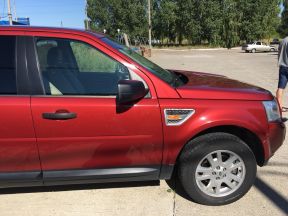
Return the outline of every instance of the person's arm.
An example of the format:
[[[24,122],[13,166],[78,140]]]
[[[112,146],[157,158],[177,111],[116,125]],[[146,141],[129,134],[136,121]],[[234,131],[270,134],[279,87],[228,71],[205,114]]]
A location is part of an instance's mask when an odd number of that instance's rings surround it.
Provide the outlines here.
[[[278,50],[278,62],[281,54],[281,53],[284,40],[283,39],[279,45]]]

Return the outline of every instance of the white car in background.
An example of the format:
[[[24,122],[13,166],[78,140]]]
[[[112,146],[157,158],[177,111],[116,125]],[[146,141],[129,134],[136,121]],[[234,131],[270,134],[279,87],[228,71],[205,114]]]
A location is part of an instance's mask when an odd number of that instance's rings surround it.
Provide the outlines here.
[[[251,53],[260,52],[272,52],[276,51],[276,48],[268,45],[266,43],[258,41],[250,43],[249,43],[242,46],[242,50],[244,50],[246,52],[253,52]]]

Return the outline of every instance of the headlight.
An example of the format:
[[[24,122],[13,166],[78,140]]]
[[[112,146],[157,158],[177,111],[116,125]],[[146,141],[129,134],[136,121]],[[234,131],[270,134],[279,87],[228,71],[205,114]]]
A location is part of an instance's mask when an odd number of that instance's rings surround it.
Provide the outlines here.
[[[265,108],[268,121],[271,122],[278,120],[282,117],[281,116],[278,104],[276,101],[277,100],[272,100],[274,101],[263,101],[264,108]]]

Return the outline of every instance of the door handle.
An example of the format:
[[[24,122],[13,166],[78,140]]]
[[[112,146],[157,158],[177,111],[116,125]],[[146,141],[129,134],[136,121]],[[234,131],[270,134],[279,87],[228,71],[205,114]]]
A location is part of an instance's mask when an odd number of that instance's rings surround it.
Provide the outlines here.
[[[76,113],[60,110],[62,111],[57,111],[54,113],[43,113],[42,115],[43,119],[58,120],[65,120],[74,119],[78,116],[77,115]]]

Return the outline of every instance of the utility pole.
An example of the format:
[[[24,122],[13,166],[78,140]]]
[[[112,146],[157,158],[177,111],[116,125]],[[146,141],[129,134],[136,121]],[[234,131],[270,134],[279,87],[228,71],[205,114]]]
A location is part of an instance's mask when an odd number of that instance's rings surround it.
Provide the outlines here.
[[[12,20],[11,7],[10,0],[6,0],[8,1],[8,11],[9,25],[12,26],[13,24]]]
[[[85,21],[84,19],[85,30],[90,30],[90,20],[88,18],[88,12],[87,11],[88,7],[87,0],[84,2],[86,3],[85,10]]]
[[[148,0],[148,22],[149,28],[148,26],[149,30],[149,47],[151,50],[152,46],[152,35],[151,30],[152,32],[151,17],[151,0]]]

